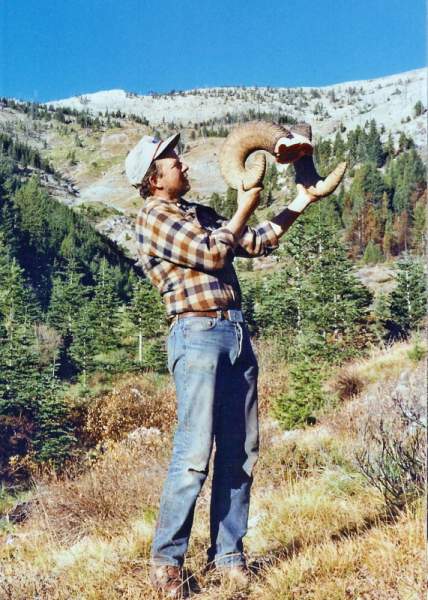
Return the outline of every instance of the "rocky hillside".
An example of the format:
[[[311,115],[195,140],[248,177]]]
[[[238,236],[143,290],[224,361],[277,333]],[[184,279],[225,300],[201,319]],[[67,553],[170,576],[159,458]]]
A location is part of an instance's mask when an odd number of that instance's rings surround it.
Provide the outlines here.
[[[98,229],[135,254],[133,242],[133,225],[140,201],[124,176],[123,162],[128,152],[142,135],[149,133],[167,134],[174,130],[181,130],[185,160],[189,164],[193,198],[205,201],[215,192],[223,193],[227,190],[218,165],[218,157],[225,135],[235,123],[253,118],[306,120],[312,124],[315,140],[332,139],[339,130],[343,134],[375,118],[385,143],[390,132],[396,145],[401,132],[412,138],[421,154],[426,156],[426,74],[424,68],[374,80],[347,82],[320,88],[209,88],[142,96],[121,90],[103,91],[83,96],[49,102],[46,106],[77,109],[100,119],[101,125],[98,129],[79,126],[75,117],[66,118],[64,123],[46,123],[30,112],[24,113],[0,102],[0,131],[8,132],[34,146],[47,158],[62,176],[60,181],[44,177],[50,192],[62,202],[85,213]],[[422,108],[419,112],[414,109],[418,102]],[[280,185],[286,181],[280,178]]]
[[[158,126],[170,121],[180,128],[211,119],[223,119],[230,115],[238,116],[254,110],[255,116],[261,113],[270,113],[274,116],[289,115],[299,120],[306,120],[314,124],[316,134],[323,137],[334,133],[342,122],[350,129],[373,118],[387,129],[395,131],[402,129],[411,135],[419,145],[424,145],[426,137],[426,123],[423,117],[417,121],[412,120],[414,104],[419,100],[425,103],[426,93],[426,73],[424,68],[391,76],[364,81],[352,81],[319,88],[300,88],[234,87],[198,89],[186,91],[173,91],[168,94],[139,95],[121,90],[102,91],[82,96],[59,100],[48,104],[81,110],[86,109],[93,113],[120,111],[128,115],[133,114],[146,118],[150,123]],[[411,121],[405,122],[408,116]]]

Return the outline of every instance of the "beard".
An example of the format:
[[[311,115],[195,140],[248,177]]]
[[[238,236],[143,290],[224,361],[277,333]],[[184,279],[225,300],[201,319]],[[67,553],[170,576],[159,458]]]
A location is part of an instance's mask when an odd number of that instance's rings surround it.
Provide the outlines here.
[[[180,194],[183,195],[190,191],[191,187],[190,182],[187,180],[189,179],[183,179],[183,182]]]

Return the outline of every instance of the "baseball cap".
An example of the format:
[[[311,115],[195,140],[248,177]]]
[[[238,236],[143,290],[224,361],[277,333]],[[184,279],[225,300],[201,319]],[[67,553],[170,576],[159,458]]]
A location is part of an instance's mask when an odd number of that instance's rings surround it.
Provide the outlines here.
[[[180,139],[180,134],[174,134],[163,141],[153,136],[143,136],[136,146],[130,151],[125,161],[125,169],[126,175],[131,185],[136,186],[140,184],[151,165],[154,160],[167,150],[175,147]]]

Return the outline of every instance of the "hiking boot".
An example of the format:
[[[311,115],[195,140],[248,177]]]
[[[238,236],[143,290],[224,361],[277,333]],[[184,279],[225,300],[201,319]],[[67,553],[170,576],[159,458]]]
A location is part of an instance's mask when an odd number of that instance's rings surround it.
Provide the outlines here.
[[[165,597],[177,599],[185,598],[186,596],[183,584],[183,573],[180,567],[172,565],[152,565],[150,572],[150,580],[153,586],[160,592],[162,592]]]

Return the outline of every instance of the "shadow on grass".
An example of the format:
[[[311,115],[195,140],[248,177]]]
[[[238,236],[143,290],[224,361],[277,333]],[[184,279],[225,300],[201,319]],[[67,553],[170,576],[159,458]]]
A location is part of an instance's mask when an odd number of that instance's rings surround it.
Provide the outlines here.
[[[339,543],[348,539],[354,536],[359,536],[365,534],[373,528],[382,525],[395,524],[399,511],[386,510],[373,517],[367,517],[360,523],[342,527],[338,531],[334,532],[327,538],[319,540],[313,545],[316,546],[328,540]],[[262,577],[262,573],[267,569],[274,567],[280,562],[290,560],[296,556],[308,546],[297,539],[290,541],[287,545],[276,548],[264,555],[256,558],[249,563],[248,567],[251,572],[258,577]]]

